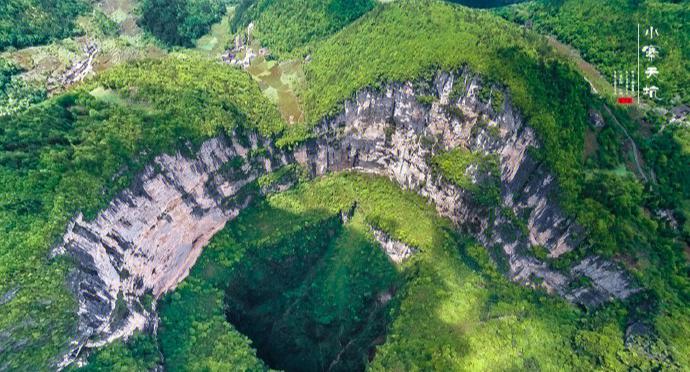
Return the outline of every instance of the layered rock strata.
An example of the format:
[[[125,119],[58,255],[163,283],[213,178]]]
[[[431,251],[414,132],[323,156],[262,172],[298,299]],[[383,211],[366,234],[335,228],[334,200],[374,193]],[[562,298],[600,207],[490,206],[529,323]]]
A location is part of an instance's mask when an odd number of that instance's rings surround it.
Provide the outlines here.
[[[119,195],[91,222],[78,215],[73,219],[55,253],[72,255],[79,266],[71,273],[70,284],[79,301],[79,331],[71,349],[59,365],[70,363],[83,347],[97,346],[147,326],[155,326],[154,310],[145,308],[140,299],[148,294],[155,298],[172,289],[185,277],[209,239],[262,191],[251,186],[257,178],[287,164],[299,163],[316,176],[338,171],[351,170],[383,175],[432,201],[440,214],[449,218],[460,228],[473,235],[487,247],[495,247],[508,263],[507,274],[513,280],[530,286],[541,286],[576,303],[593,306],[614,298],[623,299],[636,291],[626,274],[613,264],[597,257],[588,257],[575,264],[570,271],[556,271],[529,253],[537,245],[547,249],[553,260],[583,244],[584,230],[562,212],[556,200],[557,184],[546,166],[530,157],[528,149],[540,147],[534,131],[523,122],[507,99],[495,112],[496,103],[480,101],[481,79],[469,73],[453,74],[439,73],[430,85],[417,87],[410,83],[389,85],[381,91],[363,90],[346,103],[340,115],[323,120],[315,129],[315,138],[288,152],[277,151],[271,142],[254,136],[210,139],[204,143],[193,159],[177,154],[160,156],[138,177],[133,186]],[[498,206],[487,206],[477,202],[474,194],[453,184],[432,168],[429,161],[435,154],[458,147],[499,158],[499,175],[484,174],[478,167],[467,167],[467,175],[474,183],[491,176],[500,178],[500,201]],[[392,259],[403,261],[414,249],[398,246],[382,231],[377,238]],[[436,96],[432,104],[417,101],[420,94]],[[584,287],[575,285],[580,276],[587,276],[591,284]],[[289,187],[289,182],[269,190],[281,191]]]
[[[491,102],[483,102],[477,97],[482,84],[478,77],[467,73],[458,75],[439,73],[426,91],[416,92],[412,83],[390,85],[383,91],[362,91],[344,105],[344,111],[336,117],[325,120],[316,128],[316,139],[297,150],[294,154],[296,161],[308,167],[317,175],[344,170],[354,170],[383,175],[433,201],[439,213],[449,218],[464,230],[472,234],[487,247],[499,247],[508,262],[508,274],[512,280],[533,286],[539,286],[586,306],[595,306],[614,298],[624,299],[635,291],[628,277],[612,263],[597,266],[598,270],[583,269],[603,260],[589,257],[575,265],[570,272],[555,271],[529,253],[535,245],[547,248],[550,258],[555,259],[583,244],[584,231],[558,207],[556,181],[544,164],[536,161],[528,154],[528,149],[540,147],[534,131],[523,122],[507,99],[496,113]],[[474,152],[497,155],[500,160],[501,203],[490,213],[488,208],[477,203],[472,193],[449,182],[431,168],[428,160],[438,153],[460,147]],[[591,274],[591,286],[584,288],[571,288],[578,276]],[[479,174],[479,169],[469,167],[466,174],[476,182],[488,175]],[[437,96],[431,105],[417,101],[420,94]]]
[[[134,330],[156,325],[153,310],[145,307],[141,300],[143,296],[150,295],[156,298],[177,285],[187,274],[209,239],[244,208],[256,193],[246,192],[245,187],[262,175],[285,163],[286,157],[276,156],[273,162],[265,158],[252,158],[251,151],[270,144],[260,143],[253,135],[244,146],[237,139],[215,138],[203,143],[195,158],[190,159],[180,154],[159,156],[143,172],[131,187],[120,194],[92,221],[85,221],[82,215],[77,215],[69,224],[61,243],[53,250],[54,254],[69,254],[79,266],[70,274],[69,283],[79,302],[78,338],[73,342],[73,348],[60,365],[69,364],[79,353],[81,348],[98,346],[118,338],[132,334]]]

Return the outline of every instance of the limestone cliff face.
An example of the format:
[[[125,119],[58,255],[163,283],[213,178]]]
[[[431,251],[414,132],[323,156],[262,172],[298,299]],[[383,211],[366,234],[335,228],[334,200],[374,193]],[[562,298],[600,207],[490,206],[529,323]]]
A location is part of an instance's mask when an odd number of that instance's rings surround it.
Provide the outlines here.
[[[286,164],[299,163],[317,176],[343,170],[353,170],[383,175],[429,199],[441,215],[448,217],[461,229],[472,234],[487,247],[498,247],[508,262],[510,278],[526,285],[541,286],[574,302],[592,306],[616,298],[624,299],[636,290],[622,270],[598,257],[588,257],[575,264],[569,272],[554,271],[529,253],[532,245],[544,246],[555,259],[583,243],[584,231],[559,209],[555,193],[557,185],[546,167],[529,156],[528,148],[540,146],[535,134],[521,119],[507,99],[497,114],[489,102],[481,102],[478,97],[481,79],[469,73],[453,74],[439,73],[430,85],[417,89],[412,83],[390,85],[381,91],[363,90],[345,104],[341,114],[322,121],[315,129],[316,137],[288,154],[275,149],[271,143],[255,136],[211,139],[205,142],[192,160],[179,154],[160,156],[138,177],[133,186],[119,195],[92,221],[85,221],[80,214],[73,219],[55,253],[72,255],[78,264],[69,281],[79,301],[79,329],[70,351],[60,365],[66,365],[75,359],[83,347],[97,346],[145,327],[155,327],[155,308],[145,308],[142,299],[147,293],[155,298],[172,289],[185,277],[209,239],[240,212],[257,193],[247,192],[247,186],[262,175]],[[471,193],[443,179],[428,163],[434,154],[459,146],[486,154],[493,154],[500,159],[501,205],[491,213],[488,208],[477,203]],[[392,259],[404,259],[415,250],[393,240],[383,232],[376,231],[376,236]],[[477,183],[488,176],[478,169],[469,167],[466,174]],[[592,285],[582,288],[573,285],[575,279],[584,275],[591,279]],[[418,102],[419,94],[434,95],[436,99],[431,105]],[[288,183],[264,192],[286,190]],[[267,151],[251,151],[261,147]]]
[[[130,336],[134,330],[156,326],[154,309],[143,306],[142,297],[147,294],[156,298],[177,285],[187,274],[209,239],[246,206],[253,195],[242,191],[244,186],[253,181],[261,174],[281,165],[286,159],[278,157],[272,162],[267,158],[251,158],[251,150],[259,147],[257,137],[251,137],[245,147],[236,140],[214,138],[203,143],[195,158],[190,159],[179,154],[158,156],[137,179],[132,187],[121,193],[92,221],[85,221],[80,214],[71,221],[61,243],[54,250],[54,254],[69,254],[79,264],[69,277],[69,283],[79,302],[78,334],[71,349],[59,366],[63,366],[74,360],[84,346],[90,347],[99,346],[118,338]]]
[[[594,306],[614,298],[625,298],[635,291],[625,274],[614,265],[595,257],[589,257],[576,264],[570,272],[554,271],[530,254],[531,246],[537,245],[545,247],[554,259],[583,243],[584,230],[565,215],[558,205],[555,193],[557,189],[554,178],[543,164],[537,162],[528,155],[528,149],[540,147],[534,131],[524,123],[507,100],[497,114],[490,103],[479,101],[480,79],[468,73],[457,75],[441,73],[436,76],[428,92],[416,92],[412,83],[390,85],[383,91],[362,91],[352,100],[345,103],[344,113],[323,122],[316,129],[317,139],[297,150],[295,157],[297,161],[310,167],[315,174],[351,169],[387,176],[405,188],[413,190],[433,201],[439,213],[448,217],[464,230],[473,234],[487,247],[499,246],[508,259],[510,279],[532,286],[542,286],[577,303]],[[491,218],[487,208],[477,204],[470,193],[448,182],[434,173],[428,161],[434,154],[460,146],[486,154],[495,154],[500,158],[501,206]],[[584,288],[571,288],[574,279],[583,275],[588,276],[594,285]],[[420,94],[434,94],[438,99],[430,105],[419,103],[417,98]],[[468,169],[469,175],[478,180],[482,178],[477,169]],[[521,216],[528,234],[523,233],[524,228],[512,216]]]

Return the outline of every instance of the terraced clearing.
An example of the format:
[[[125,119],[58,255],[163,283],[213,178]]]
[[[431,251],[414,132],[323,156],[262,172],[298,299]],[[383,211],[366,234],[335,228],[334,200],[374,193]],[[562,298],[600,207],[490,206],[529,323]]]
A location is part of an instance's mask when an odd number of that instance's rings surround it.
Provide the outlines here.
[[[226,15],[222,17],[221,21],[211,26],[210,32],[197,40],[196,45],[196,50],[206,54],[210,57],[217,58],[225,51],[232,41],[232,36],[230,33],[230,28],[229,23],[234,14],[234,7],[228,7]]]
[[[252,62],[247,70],[258,83],[264,94],[276,104],[284,120],[291,124],[304,121],[304,116],[303,109],[299,99],[296,93],[304,83],[305,80],[301,62],[295,61],[280,62],[272,60],[268,60],[263,57],[259,57]]]
[[[277,105],[283,119],[290,124],[304,121],[303,109],[298,96],[298,91],[305,83],[304,74],[301,61],[295,60],[282,61],[259,55],[261,47],[259,41],[253,40],[250,47],[257,56],[246,70],[258,83],[261,89],[270,100]],[[224,52],[233,45],[236,34],[231,33],[229,24],[234,16],[235,7],[231,6],[221,21],[213,25],[210,32],[198,39],[194,50],[212,59],[219,59]]]

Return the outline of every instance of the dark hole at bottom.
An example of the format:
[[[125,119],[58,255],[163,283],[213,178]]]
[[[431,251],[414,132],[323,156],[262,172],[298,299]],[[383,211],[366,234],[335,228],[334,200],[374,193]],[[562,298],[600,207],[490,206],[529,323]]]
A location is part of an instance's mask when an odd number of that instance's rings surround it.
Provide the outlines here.
[[[367,238],[353,229],[330,220],[292,238],[288,237],[274,246],[255,249],[234,272],[226,293],[226,317],[241,332],[251,338],[259,356],[269,367],[289,371],[362,371],[374,355],[376,346],[383,343],[391,315],[392,301],[397,275],[395,270],[378,248]],[[305,240],[305,236],[323,237]]]

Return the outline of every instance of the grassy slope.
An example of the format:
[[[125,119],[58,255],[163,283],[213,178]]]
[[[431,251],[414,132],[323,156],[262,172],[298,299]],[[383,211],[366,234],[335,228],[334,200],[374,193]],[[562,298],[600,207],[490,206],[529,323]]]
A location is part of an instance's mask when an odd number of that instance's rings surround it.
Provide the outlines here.
[[[0,222],[2,238],[0,246],[0,295],[17,288],[17,296],[3,307],[4,316],[0,318],[0,329],[11,332],[11,336],[3,341],[0,359],[11,368],[28,365],[46,366],[67,342],[74,325],[75,305],[64,284],[68,263],[48,259],[49,248],[64,231],[67,221],[79,210],[91,217],[120,190],[129,185],[134,174],[156,154],[172,151],[187,142],[197,144],[204,138],[239,125],[260,129],[263,133],[273,133],[282,126],[277,112],[262,95],[251,78],[237,70],[191,58],[173,57],[162,61],[140,63],[116,68],[85,87],[50,100],[17,115],[0,118]],[[93,97],[87,91],[101,84],[113,90],[110,94],[119,96],[113,103]]]

